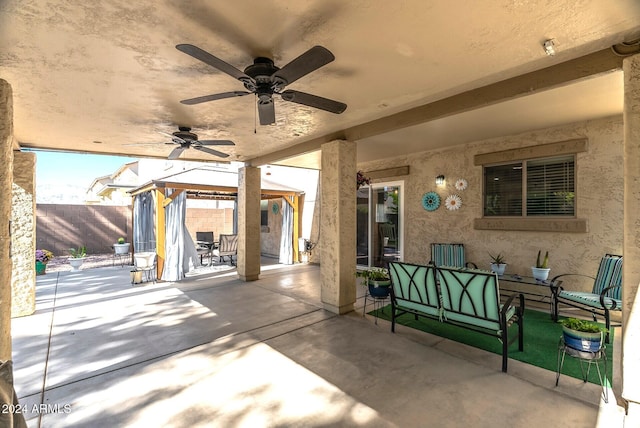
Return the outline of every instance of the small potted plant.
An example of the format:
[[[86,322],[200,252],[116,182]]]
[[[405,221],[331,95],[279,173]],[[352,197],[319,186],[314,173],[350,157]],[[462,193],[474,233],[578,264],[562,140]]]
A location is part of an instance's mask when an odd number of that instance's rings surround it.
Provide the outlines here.
[[[120,237],[119,239],[118,237],[117,243],[113,244],[113,249],[114,247],[115,254],[125,254],[129,253],[130,244],[125,242],[125,238],[124,237]]]
[[[386,297],[389,295],[391,282],[388,272],[386,269],[378,267],[373,267],[363,270],[356,271],[356,277],[363,278],[362,285],[367,286],[369,290],[369,294],[373,297]]]
[[[77,248],[70,248],[69,251],[70,255],[69,262],[71,265],[73,271],[78,271],[80,267],[83,263],[86,257],[86,246],[80,246]]]
[[[46,266],[47,262],[53,258],[54,256],[52,252],[48,250],[44,249],[37,249],[35,253],[35,265],[36,275],[44,275],[46,272]]]
[[[561,321],[563,332],[563,342],[568,346],[579,351],[596,352],[601,349],[604,335],[606,333],[606,329],[593,322],[588,321],[575,318],[566,318]]]
[[[537,254],[536,264],[535,267],[532,267],[532,275],[536,280],[541,281],[546,281],[548,277],[550,269],[548,266],[549,256],[549,252],[547,251],[543,259],[541,259],[541,251],[539,250]]]
[[[492,261],[490,265],[492,271],[498,275],[501,276],[503,275],[506,268],[506,262],[502,254],[500,253],[499,253],[495,256],[490,253],[489,252],[490,258],[491,256]]]

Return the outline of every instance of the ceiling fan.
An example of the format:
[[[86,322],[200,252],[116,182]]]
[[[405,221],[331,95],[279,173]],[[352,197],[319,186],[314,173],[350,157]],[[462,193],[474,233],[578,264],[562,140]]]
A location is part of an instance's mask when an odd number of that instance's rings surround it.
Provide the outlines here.
[[[229,146],[236,145],[231,140],[198,140],[198,136],[194,133],[192,133],[190,127],[180,126],[178,131],[177,131],[172,134],[161,132],[159,133],[171,138],[171,142],[165,143],[179,145],[171,151],[168,157],[169,160],[173,160],[178,158],[184,150],[191,148],[216,156],[224,158],[228,157],[228,154],[213,149],[206,146],[218,145]]]
[[[192,105],[210,101],[253,94],[257,97],[258,114],[261,126],[275,123],[275,111],[273,99],[274,94],[279,95],[284,100],[339,114],[345,111],[347,105],[341,102],[294,90],[283,90],[286,86],[334,60],[334,55],[327,49],[321,46],[315,46],[281,68],[274,65],[273,60],[263,57],[257,57],[252,64],[245,68],[244,72],[203,50],[191,44],[177,44],[177,49],[241,81],[248,91],[233,91],[182,100],[183,104]]]

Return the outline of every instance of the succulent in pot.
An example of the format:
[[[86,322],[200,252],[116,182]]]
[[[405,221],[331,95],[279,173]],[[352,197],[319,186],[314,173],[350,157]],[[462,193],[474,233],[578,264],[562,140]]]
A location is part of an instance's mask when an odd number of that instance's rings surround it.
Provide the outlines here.
[[[550,270],[548,266],[549,258],[549,253],[547,250],[543,259],[541,251],[540,249],[537,254],[536,263],[535,267],[532,267],[532,274],[535,279],[539,281],[546,281],[548,277]]]
[[[503,255],[499,253],[495,256],[490,253],[489,252],[490,258],[491,256],[492,261],[490,265],[492,271],[498,275],[501,276],[503,275],[507,265]]]

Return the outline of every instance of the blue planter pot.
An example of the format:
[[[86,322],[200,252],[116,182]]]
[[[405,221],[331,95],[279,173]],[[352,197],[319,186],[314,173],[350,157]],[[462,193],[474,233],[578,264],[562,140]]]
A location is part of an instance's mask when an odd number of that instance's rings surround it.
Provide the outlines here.
[[[379,298],[384,298],[389,296],[390,292],[390,281],[388,280],[386,281],[369,281],[368,290],[369,288],[369,293],[372,297]]]
[[[579,351],[596,352],[601,349],[603,336],[602,332],[594,333],[582,332],[570,329],[564,326],[563,327],[563,339],[565,344],[570,347]]]

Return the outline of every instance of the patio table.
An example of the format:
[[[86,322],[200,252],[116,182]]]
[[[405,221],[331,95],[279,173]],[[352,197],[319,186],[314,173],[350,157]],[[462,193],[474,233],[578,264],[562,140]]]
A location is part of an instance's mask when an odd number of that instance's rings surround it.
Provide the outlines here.
[[[526,299],[533,300],[540,302],[548,302],[550,306],[550,314],[553,315],[551,306],[553,289],[557,288],[562,284],[562,280],[556,280],[553,284],[551,280],[541,281],[529,276],[525,276],[516,274],[507,274],[498,276],[500,287],[500,291],[522,293]]]

